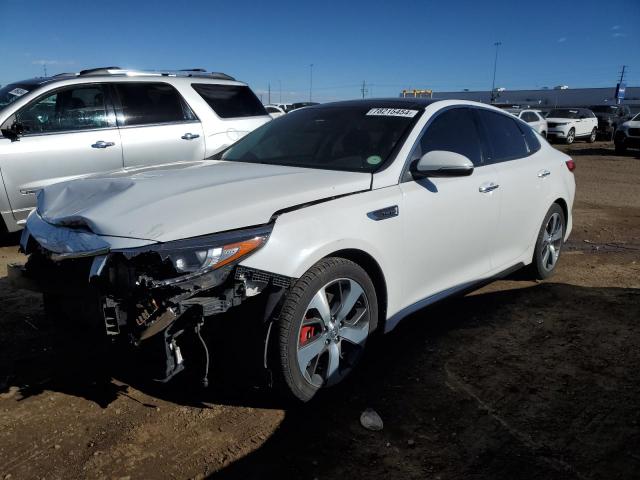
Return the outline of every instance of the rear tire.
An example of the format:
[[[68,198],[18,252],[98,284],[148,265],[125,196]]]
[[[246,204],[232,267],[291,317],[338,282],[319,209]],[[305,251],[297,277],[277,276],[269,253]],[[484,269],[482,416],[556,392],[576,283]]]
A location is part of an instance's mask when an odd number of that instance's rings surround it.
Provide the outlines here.
[[[568,133],[565,139],[565,143],[568,145],[572,144],[575,140],[575,129],[571,128]]]
[[[286,399],[305,402],[310,401],[321,388],[337,384],[346,378],[361,360],[367,340],[377,327],[378,314],[376,293],[373,283],[363,268],[348,259],[331,257],[319,261],[304,274],[289,291],[275,324],[278,358],[274,369],[275,385]]]
[[[533,259],[530,269],[533,276],[538,279],[545,279],[553,275],[557,266],[564,241],[564,237],[566,229],[566,219],[562,208],[555,202],[550,208],[545,216],[539,231],[534,251]]]
[[[626,153],[626,146],[623,144],[625,143],[615,143],[615,153],[621,155]]]
[[[594,127],[590,135],[587,140],[588,143],[593,143],[596,141],[597,135],[597,129],[595,128]]]

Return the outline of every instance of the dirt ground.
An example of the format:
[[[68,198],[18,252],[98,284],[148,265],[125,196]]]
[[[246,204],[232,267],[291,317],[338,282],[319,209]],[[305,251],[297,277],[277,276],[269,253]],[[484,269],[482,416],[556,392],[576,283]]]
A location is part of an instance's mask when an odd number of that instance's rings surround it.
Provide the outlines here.
[[[127,367],[115,362],[109,376],[86,360],[88,348],[65,339],[44,320],[41,296],[9,287],[3,265],[20,259],[14,235],[0,251],[0,480],[30,478],[217,478],[266,479],[270,478],[465,479],[637,479],[640,468],[640,152],[615,157],[611,144],[601,142],[561,147],[575,158],[578,189],[573,236],[565,248],[556,276],[540,284],[515,277],[495,283],[475,293],[420,311],[375,345],[358,374],[343,387],[327,391],[308,406],[283,409],[264,391],[218,382],[204,394],[181,382],[155,387],[138,380]],[[371,433],[359,425],[360,412],[373,407],[384,419],[384,431]]]

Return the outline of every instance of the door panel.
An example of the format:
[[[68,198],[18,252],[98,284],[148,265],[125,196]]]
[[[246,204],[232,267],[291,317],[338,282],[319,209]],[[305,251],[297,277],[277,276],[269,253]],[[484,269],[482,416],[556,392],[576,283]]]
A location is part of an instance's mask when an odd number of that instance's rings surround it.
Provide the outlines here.
[[[404,237],[401,247],[405,253],[404,265],[406,272],[404,288],[409,305],[453,287],[482,279],[491,268],[489,241],[497,225],[500,193],[495,166],[484,164],[485,152],[481,144],[477,121],[471,109],[464,107],[453,107],[437,113],[416,145],[410,159],[411,164],[428,152],[449,151],[463,155],[473,162],[475,169],[470,176],[442,177],[433,177],[414,180],[409,172],[400,185],[404,197],[400,212],[403,223]]]
[[[114,128],[94,131],[85,131],[40,135],[27,135],[14,142],[4,139],[0,140],[0,166],[14,217],[17,222],[23,222],[36,204],[35,191],[47,185],[90,173],[114,170],[122,168],[122,148],[118,130]],[[106,145],[103,147],[92,147],[92,145]]]
[[[190,122],[173,124],[147,126],[125,127],[120,129],[123,148],[124,165],[127,167],[183,161],[202,160],[204,156],[204,136],[200,122]]]
[[[500,188],[482,194],[480,188],[492,183],[497,184],[497,173],[494,166],[489,165],[476,168],[470,177],[433,178],[402,183],[403,202],[400,212],[404,229],[404,237],[401,248],[406,252],[405,269],[405,290],[409,305],[422,299],[456,286],[481,279],[491,270],[490,244],[497,228],[499,206]]]
[[[498,175],[501,191],[499,221],[492,244],[492,254],[494,269],[504,269],[510,267],[528,250],[531,242],[539,228],[543,217],[549,206],[544,203],[548,195],[550,177],[555,174],[554,167],[540,151],[528,157],[499,163]]]
[[[205,141],[201,123],[177,90],[171,85],[162,81],[150,82],[126,82],[113,84],[112,88],[116,106],[118,123],[123,146],[123,158],[126,167],[167,163],[179,161],[191,161],[204,159],[205,151]]]
[[[0,166],[14,218],[17,222],[22,223],[36,203],[34,192],[47,185],[91,173],[108,171],[122,168],[122,149],[119,132],[116,127],[115,116],[108,89],[101,83],[88,83],[57,88],[47,91],[12,115],[8,121],[21,124],[25,133],[15,141],[0,139]]]

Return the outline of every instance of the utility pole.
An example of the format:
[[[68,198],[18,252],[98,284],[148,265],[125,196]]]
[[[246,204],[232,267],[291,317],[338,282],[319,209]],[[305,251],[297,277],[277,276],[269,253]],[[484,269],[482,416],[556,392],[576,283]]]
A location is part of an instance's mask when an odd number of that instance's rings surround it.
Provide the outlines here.
[[[368,92],[368,91],[366,87],[366,81],[363,80],[361,90],[363,100]]]
[[[620,104],[621,102],[620,98],[619,97],[619,92],[621,88],[623,88],[624,77],[626,70],[626,65],[623,65],[620,74],[620,78],[618,84],[616,88],[616,104]]]
[[[270,81],[268,84],[268,104],[271,104],[271,90]]]
[[[282,91],[281,80],[279,80],[279,103],[282,103]]]
[[[494,103],[496,98],[495,91],[495,82],[497,66],[498,51],[498,47],[502,45],[503,44],[499,41],[494,43],[495,49],[494,68],[493,73],[493,77],[491,93],[491,99],[490,103]]]
[[[47,69],[46,64],[43,63],[44,76],[46,79],[47,75]]]
[[[314,64],[310,64],[310,83],[309,98],[309,102],[312,102],[312,96],[313,78],[313,68]]]

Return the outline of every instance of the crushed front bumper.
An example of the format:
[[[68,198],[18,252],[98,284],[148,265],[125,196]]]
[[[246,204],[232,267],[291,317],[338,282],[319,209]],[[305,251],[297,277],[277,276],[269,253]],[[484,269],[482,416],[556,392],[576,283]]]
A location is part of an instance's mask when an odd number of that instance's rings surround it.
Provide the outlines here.
[[[162,260],[153,250],[154,243],[135,256],[127,256],[113,249],[108,241],[89,232],[66,227],[54,227],[33,213],[22,235],[21,249],[30,256],[26,265],[10,265],[9,280],[13,286],[39,291],[44,294],[45,310],[57,312],[65,317],[65,324],[96,330],[111,342],[124,343],[133,348],[149,352],[152,366],[150,375],[155,381],[166,382],[183,370],[186,364],[201,363],[202,381],[206,385],[210,356],[200,331],[217,317],[255,297],[262,298],[263,309],[259,314],[258,324],[265,332],[276,308],[293,279],[278,275],[246,268],[236,263],[231,263],[188,280],[169,283],[155,280],[154,275]],[[204,354],[192,352],[196,348],[204,350]]]

